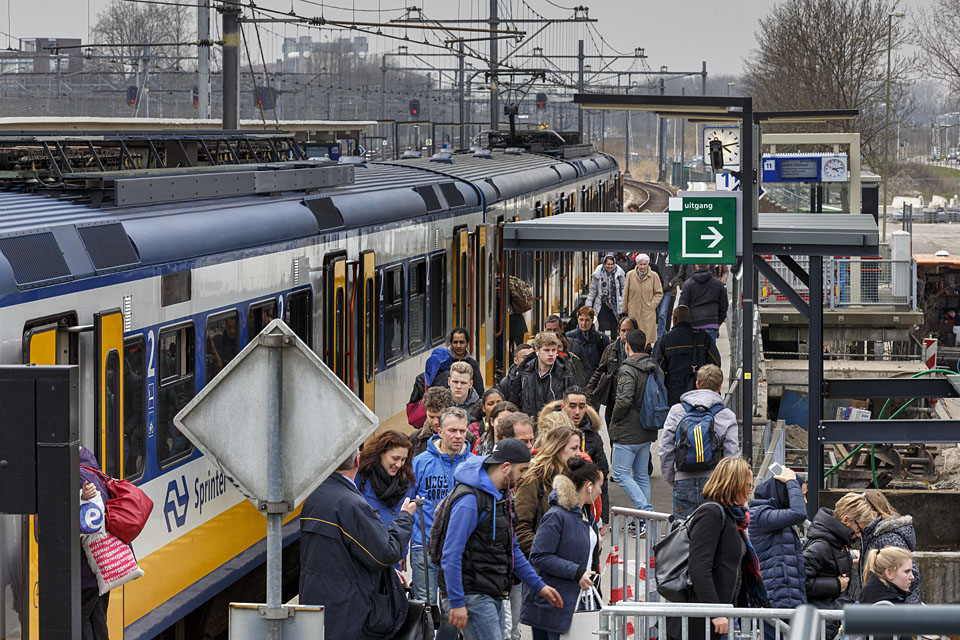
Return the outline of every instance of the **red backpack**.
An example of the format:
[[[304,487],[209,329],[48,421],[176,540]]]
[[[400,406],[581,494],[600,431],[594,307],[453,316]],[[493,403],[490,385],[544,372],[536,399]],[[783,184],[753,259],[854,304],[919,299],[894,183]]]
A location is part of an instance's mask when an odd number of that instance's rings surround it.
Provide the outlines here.
[[[112,478],[101,471],[92,467],[82,466],[80,467],[94,473],[100,478],[107,490],[109,495],[105,501],[106,513],[106,527],[107,531],[127,544],[131,544],[143,529],[153,508],[153,502],[144,491],[128,480]]]

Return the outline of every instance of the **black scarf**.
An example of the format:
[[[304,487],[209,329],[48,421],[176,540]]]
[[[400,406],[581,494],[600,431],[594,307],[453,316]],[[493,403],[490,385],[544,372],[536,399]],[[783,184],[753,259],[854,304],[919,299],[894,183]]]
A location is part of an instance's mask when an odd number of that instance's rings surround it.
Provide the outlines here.
[[[400,471],[394,476],[389,476],[386,471],[380,463],[376,462],[365,474],[366,479],[371,483],[374,493],[379,500],[389,507],[395,507],[402,501],[408,490],[408,484],[401,476]]]

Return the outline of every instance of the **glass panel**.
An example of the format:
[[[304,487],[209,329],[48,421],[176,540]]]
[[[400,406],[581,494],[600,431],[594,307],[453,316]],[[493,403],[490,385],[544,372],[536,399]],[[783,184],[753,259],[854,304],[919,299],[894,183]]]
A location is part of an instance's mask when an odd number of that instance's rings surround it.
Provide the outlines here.
[[[269,301],[271,302],[251,305],[248,311],[247,322],[247,343],[258,335],[271,321],[277,317],[277,301]]]
[[[431,344],[435,345],[444,340],[446,332],[446,303],[445,254],[439,254],[430,257],[430,328]]]
[[[163,307],[191,300],[191,271],[187,270],[179,272],[163,275],[161,281],[161,306]]]
[[[423,349],[425,343],[426,303],[426,261],[418,260],[410,263],[408,322],[408,347],[411,354],[417,353]]]
[[[403,293],[402,280],[403,274],[401,265],[389,268],[385,271],[384,294],[384,334],[383,339],[384,359],[387,364],[398,361],[402,355],[403,337],[402,321],[403,313]]]
[[[336,291],[336,307],[335,311],[336,317],[336,323],[335,327],[336,335],[335,372],[337,372],[340,378],[346,382],[344,366],[345,346],[344,316],[345,294],[343,287],[338,287]]]
[[[374,352],[374,325],[375,320],[374,309],[375,291],[374,280],[372,277],[368,277],[365,282],[365,316],[364,320],[365,324],[364,339],[365,374],[367,383],[373,380],[375,363]]]
[[[111,350],[107,356],[105,366],[105,396],[104,421],[106,437],[105,456],[102,469],[106,474],[115,477],[119,476],[119,470],[120,418],[119,412],[120,396],[119,398],[121,372],[119,355],[116,350]]]
[[[195,331],[192,325],[162,332],[159,341],[159,352],[160,370],[170,375],[162,376],[158,398],[157,453],[160,465],[164,466],[178,459],[188,456],[192,449],[192,443],[173,425],[173,419],[195,394],[194,365],[195,361],[194,350]]]
[[[207,318],[205,345],[205,384],[207,384],[238,354],[240,347],[238,327],[239,319],[238,313],[235,311],[228,314]]]
[[[124,477],[128,479],[139,477],[143,470],[145,453],[145,392],[144,381],[145,351],[143,338],[136,338],[124,344],[124,412],[123,435],[124,461]]]
[[[305,290],[287,295],[286,322],[298,337],[300,337],[307,345],[312,347],[312,315],[311,290]]]

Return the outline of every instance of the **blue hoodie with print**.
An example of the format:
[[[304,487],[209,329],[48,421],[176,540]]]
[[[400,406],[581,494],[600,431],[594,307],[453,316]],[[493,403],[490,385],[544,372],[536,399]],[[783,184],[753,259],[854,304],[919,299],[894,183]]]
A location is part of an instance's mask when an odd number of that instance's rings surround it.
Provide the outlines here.
[[[474,532],[478,523],[478,515],[477,498],[473,493],[466,493],[451,506],[448,526],[442,552],[441,563],[450,608],[457,608],[465,606],[465,597],[462,579],[462,556],[468,540]],[[472,457],[456,469],[456,482],[465,484],[490,494],[495,501],[502,499],[503,494],[493,483],[483,465],[489,456],[470,456]],[[512,544],[513,574],[526,585],[539,592],[545,585],[520,548],[514,531]],[[494,536],[496,531],[496,522],[493,526]],[[496,509],[493,514],[496,518]]]
[[[420,550],[423,545],[419,519],[421,510],[424,518],[424,529],[429,540],[435,509],[439,504],[454,487],[454,473],[458,466],[472,456],[469,445],[465,442],[459,453],[452,456],[441,452],[439,448],[441,439],[439,435],[435,435],[430,440],[425,451],[413,459],[413,470],[416,481],[415,494],[426,501],[421,509],[416,512],[415,523],[411,543],[412,550]]]

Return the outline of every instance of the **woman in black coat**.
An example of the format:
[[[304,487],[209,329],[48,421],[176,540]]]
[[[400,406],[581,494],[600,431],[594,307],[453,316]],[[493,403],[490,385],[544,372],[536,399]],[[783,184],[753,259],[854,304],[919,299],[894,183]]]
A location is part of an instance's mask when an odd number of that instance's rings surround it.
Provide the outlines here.
[[[540,594],[524,586],[520,622],[532,627],[534,640],[556,640],[570,629],[574,612],[582,591],[590,589],[599,566],[600,539],[596,522],[591,515],[591,506],[601,492],[603,474],[595,464],[576,455],[566,462],[567,470],[554,478],[552,491],[549,497],[551,507],[543,517],[537,530],[530,553],[530,562],[547,584],[555,588],[562,595],[563,607],[558,609],[545,600]]]
[[[703,494],[705,503],[695,511],[686,524],[689,537],[689,555],[688,568],[693,590],[688,602],[719,604],[730,604],[741,607],[766,605],[766,594],[760,574],[758,559],[746,535],[750,513],[743,508],[751,493],[753,478],[749,464],[742,458],[727,457],[721,460],[704,487]],[[717,639],[730,631],[730,621],[725,617],[711,618],[711,639]],[[689,640],[705,640],[705,623],[703,618],[691,618],[689,622]],[[667,637],[674,639],[682,637],[681,619],[671,618],[667,620]]]
[[[849,588],[853,565],[849,548],[873,519],[873,512],[862,494],[847,493],[837,501],[835,510],[820,508],[807,532],[807,540],[803,549],[806,591],[808,603],[822,609],[841,609],[844,602],[853,602],[849,595]],[[832,639],[839,627],[839,622],[827,622],[827,637]]]

